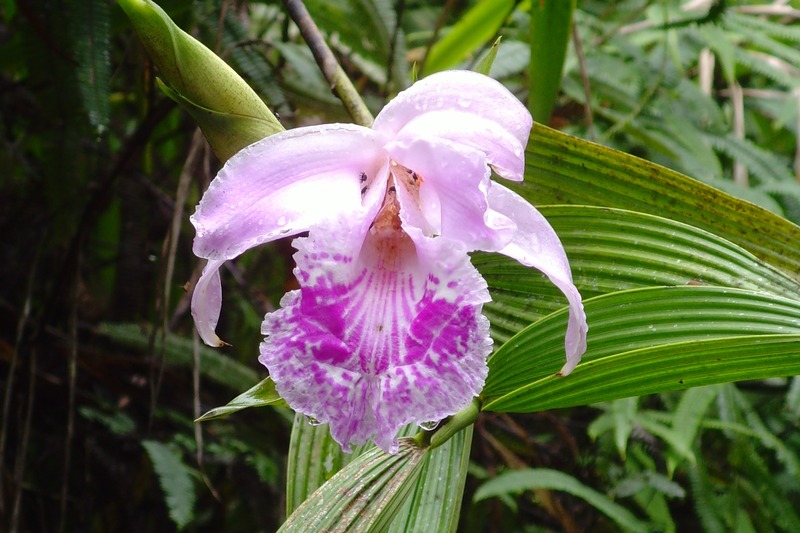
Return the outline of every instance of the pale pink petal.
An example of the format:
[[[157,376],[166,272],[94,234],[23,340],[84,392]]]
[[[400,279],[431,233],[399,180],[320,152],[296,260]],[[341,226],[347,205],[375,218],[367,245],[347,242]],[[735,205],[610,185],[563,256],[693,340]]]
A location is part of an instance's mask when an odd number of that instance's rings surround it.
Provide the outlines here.
[[[393,160],[414,171],[421,177],[419,184],[419,204],[412,206],[407,197],[400,196],[401,206],[409,212],[418,209],[433,228],[433,233],[464,243],[469,250],[497,251],[509,243],[516,226],[505,216],[490,208],[486,195],[491,182],[485,154],[477,150],[442,139],[423,139],[406,141],[392,141],[386,145]],[[427,230],[414,222],[413,218],[401,212],[404,222],[411,226]]]
[[[193,291],[191,309],[197,331],[203,341],[210,346],[220,347],[226,344],[215,334],[220,313],[222,301],[222,294],[219,269],[226,260],[208,261],[204,268],[203,272]]]
[[[504,214],[516,223],[518,230],[511,243],[498,252],[515,259],[524,265],[533,267],[544,273],[566,296],[569,304],[569,320],[565,339],[566,363],[560,371],[560,375],[567,375],[576,367],[586,349],[586,337],[588,328],[580,294],[574,284],[567,256],[557,235],[545,218],[530,204],[514,192],[494,182],[489,192],[489,203],[492,208]]]
[[[329,227],[312,229],[308,238],[296,239],[296,275],[302,288],[283,297],[281,310],[266,315],[262,330],[267,337],[261,346],[260,361],[267,367],[280,395],[296,410],[330,427],[331,435],[345,449],[373,438],[377,445],[393,454],[397,448],[396,432],[404,424],[439,420],[462,409],[481,391],[486,374],[486,358],[491,350],[488,321],[480,314],[483,303],[489,299],[485,283],[470,263],[463,245],[443,238],[430,239],[416,235],[421,244],[415,244],[406,234],[396,238],[380,238],[368,232],[362,247],[355,233],[339,235]]]
[[[522,181],[524,170],[524,151],[527,135],[521,139],[512,134],[500,124],[489,119],[459,110],[449,110],[426,112],[410,120],[394,137],[394,141],[409,142],[416,139],[446,139],[481,151],[486,154],[488,164],[502,177],[517,181]],[[530,116],[524,108],[520,111]]]
[[[218,269],[226,259],[231,259],[253,246],[304,231],[333,217],[346,213],[354,220],[370,220],[382,199],[388,174],[388,160],[377,135],[367,128],[350,125],[330,125],[317,127],[301,128],[273,135],[242,150],[228,161],[208,188],[191,220],[197,231],[194,243],[194,254],[209,260],[192,298],[192,309],[202,340],[214,347],[223,343],[214,332],[220,311],[221,297]]]
[[[409,88],[401,92],[383,108],[375,120],[372,128],[389,138],[393,138],[412,120],[426,113],[441,111],[454,111],[470,114],[477,118],[494,122],[502,129],[508,132],[524,146],[530,133],[532,122],[530,114],[521,102],[499,82],[487,76],[468,71],[445,71],[431,75],[416,82]]]
[[[191,220],[198,232],[193,245],[195,254],[208,259],[229,259],[256,245],[307,230],[312,226],[332,216],[344,213],[358,214],[362,209],[362,187],[373,185],[373,180],[386,172],[387,159],[380,137],[369,129],[354,125],[333,124],[291,130],[270,136],[240,151],[227,162],[204,194]],[[367,195],[372,201],[379,201],[383,191],[378,186],[368,188]]]

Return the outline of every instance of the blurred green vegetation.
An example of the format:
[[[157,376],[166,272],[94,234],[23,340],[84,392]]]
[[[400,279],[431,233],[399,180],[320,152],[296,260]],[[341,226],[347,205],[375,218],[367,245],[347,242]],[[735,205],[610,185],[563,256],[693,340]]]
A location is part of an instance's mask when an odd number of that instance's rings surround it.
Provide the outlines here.
[[[0,449],[0,531],[275,531],[285,517],[284,468],[293,416],[284,408],[250,409],[226,420],[194,425],[193,419],[257,383],[266,373],[256,362],[262,317],[293,284],[290,242],[279,242],[251,252],[225,268],[225,309],[219,329],[233,345],[220,352],[201,347],[194,337],[185,289],[199,274],[188,216],[219,165],[190,118],[157,88],[154,70],[119,6],[105,0],[42,0],[36,4],[7,0],[0,3],[0,229],[0,390],[4,391]],[[800,531],[800,379],[783,378],[700,388],[579,408],[520,415],[485,413],[477,421],[460,530],[469,531],[615,531],[629,515],[663,531]],[[798,139],[800,96],[800,6],[795,2],[639,0],[578,0],[561,90],[549,122],[552,126],[668,166],[800,222]],[[523,99],[532,94],[530,1],[502,3],[507,15],[490,19],[479,36],[468,29],[486,4],[475,1],[309,0],[305,3],[373,112],[411,82],[412,72],[475,67],[499,34],[503,36],[491,73]],[[178,24],[220,55],[252,85],[286,127],[349,119],[278,2],[165,1],[159,3]],[[559,470],[564,476],[510,479],[502,473],[525,469]]]

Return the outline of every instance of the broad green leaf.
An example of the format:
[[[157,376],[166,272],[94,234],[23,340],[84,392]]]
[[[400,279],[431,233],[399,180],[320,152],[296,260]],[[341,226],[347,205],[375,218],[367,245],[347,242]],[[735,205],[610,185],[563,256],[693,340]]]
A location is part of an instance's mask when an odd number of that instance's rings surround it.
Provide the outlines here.
[[[271,377],[267,377],[252,388],[237,396],[227,404],[210,410],[194,421],[201,422],[227,417],[229,415],[247,408],[254,407],[259,407],[271,405],[276,406],[289,407],[275,389],[275,385]]]
[[[800,285],[736,245],[705,231],[682,223],[651,215],[606,208],[579,206],[543,206],[540,210],[557,232],[569,257],[575,282],[585,299],[615,291],[659,285],[678,285],[697,284],[741,288],[800,298]],[[532,322],[562,307],[566,302],[558,290],[543,276],[500,254],[476,254],[472,260],[489,284],[493,300],[484,309],[491,321],[495,338],[504,341]]]
[[[286,503],[287,515],[290,515],[306,501],[309,496],[365,450],[366,446],[355,447],[350,455],[342,452],[340,445],[333,440],[327,425],[311,425],[304,415],[297,413],[295,418],[291,436],[287,462],[287,476]]]
[[[580,204],[623,208],[673,219],[707,230],[742,247],[768,263],[784,270],[794,279],[800,279],[800,228],[789,221],[747,202],[743,201],[681,174],[630,155],[561,133],[535,123],[526,152],[525,181],[508,185],[536,205],[551,204]]]
[[[529,84],[528,107],[535,121],[544,123],[548,122],[560,90],[563,69],[572,29],[572,16],[575,8],[576,0],[540,0],[530,2],[530,19],[531,27]]]
[[[279,532],[338,531],[380,532],[386,530],[413,489],[422,470],[426,450],[417,446],[412,439],[404,438],[399,441],[400,446],[397,455],[387,454],[376,447],[369,449],[340,471],[310,496],[287,520]]]
[[[635,517],[631,512],[602,494],[585,485],[573,477],[559,471],[548,469],[525,469],[503,473],[480,486],[475,493],[474,500],[478,501],[510,493],[516,493],[534,489],[542,489],[562,491],[577,497],[581,498],[614,521],[618,526],[627,531],[646,532],[650,530],[649,526]]]
[[[444,444],[428,452],[422,466],[422,470],[411,494],[389,528],[389,533],[395,533],[421,531],[453,532],[457,529],[469,461],[473,429],[471,425],[457,433]]]
[[[425,75],[455,67],[482,46],[486,44],[498,31],[516,3],[512,0],[481,0],[465,13],[450,29],[441,39],[432,46],[424,62],[424,71]]]
[[[753,335],[669,344],[636,350],[598,359],[573,372],[568,379],[551,375],[498,398],[491,398],[484,407],[485,411],[524,412],[583,405],[630,396],[651,394],[710,384],[800,374],[800,335]]]
[[[165,346],[161,344],[161,335],[156,334],[154,346],[150,347],[150,330],[137,324],[120,324],[104,323],[97,327],[98,333],[102,334],[123,345],[141,351],[146,351],[152,348],[153,352],[158,354],[163,352],[165,364],[187,367],[194,366],[192,339],[188,339],[172,334],[167,334]],[[259,381],[258,373],[254,370],[225,355],[224,351],[213,349],[206,346],[200,346],[199,350],[200,360],[200,370],[203,376],[217,383],[228,386],[236,390],[252,386]]]
[[[483,394],[483,409],[497,411],[528,411],[594,403],[625,397],[738,380],[800,374],[800,344],[791,345],[791,334],[800,334],[800,302],[760,292],[715,287],[685,286],[624,291],[593,298],[585,302],[590,332],[587,351],[580,366],[568,378],[555,375],[563,363],[566,308],[531,325],[498,349],[489,360],[490,371]],[[713,352],[715,339],[725,340],[718,345],[719,355]]]
[[[169,515],[180,531],[194,519],[194,507],[196,499],[195,489],[189,469],[184,465],[180,454],[168,446],[160,442],[151,440],[143,440],[142,445],[145,449],[151,461],[161,487],[164,492]]]

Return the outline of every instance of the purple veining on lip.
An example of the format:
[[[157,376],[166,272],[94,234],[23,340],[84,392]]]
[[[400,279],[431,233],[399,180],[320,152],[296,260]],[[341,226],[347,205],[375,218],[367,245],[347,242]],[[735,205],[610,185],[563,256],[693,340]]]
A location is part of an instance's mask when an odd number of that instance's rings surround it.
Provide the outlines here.
[[[222,303],[219,269],[224,262],[259,244],[308,231],[308,237],[296,239],[295,274],[301,288],[284,296],[280,309],[265,316],[260,357],[290,407],[330,426],[332,437],[345,449],[370,439],[387,451],[397,450],[396,430],[404,424],[437,421],[462,409],[482,390],[487,371],[486,358],[492,349],[488,321],[480,312],[489,295],[485,282],[469,261],[468,251],[498,252],[543,272],[566,296],[570,311],[562,376],[572,371],[585,350],[587,328],[580,296],[573,282],[567,257],[554,230],[535,208],[515,193],[492,180],[493,172],[505,179],[520,181],[524,173],[524,150],[533,121],[524,106],[498,82],[473,72],[453,71],[430,75],[396,96],[377,116],[372,129],[343,123],[306,127],[279,133],[251,145],[231,158],[212,182],[191,219],[197,231],[193,252],[208,261],[192,295],[192,312],[200,337],[211,346],[224,345],[215,332]]]

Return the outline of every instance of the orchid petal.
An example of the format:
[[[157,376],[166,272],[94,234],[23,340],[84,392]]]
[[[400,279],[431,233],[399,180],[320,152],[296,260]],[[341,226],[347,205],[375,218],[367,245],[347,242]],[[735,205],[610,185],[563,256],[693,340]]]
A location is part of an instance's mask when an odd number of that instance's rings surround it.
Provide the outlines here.
[[[586,349],[586,337],[588,328],[580,294],[574,284],[567,256],[557,235],[545,218],[530,204],[517,194],[495,182],[489,191],[489,203],[492,208],[504,214],[516,223],[518,230],[511,243],[498,252],[517,260],[524,265],[534,267],[542,272],[564,293],[569,303],[569,319],[565,340],[566,362],[559,373],[564,376],[569,374],[577,365]]]
[[[210,346],[219,347],[226,345],[215,333],[220,313],[222,300],[222,294],[219,270],[225,260],[217,260],[207,262],[192,294],[191,310],[198,333],[203,341]]]
[[[388,103],[375,119],[373,129],[383,134],[388,138],[392,138],[412,120],[428,112],[445,111],[456,111],[470,114],[478,118],[494,122],[507,131],[523,145],[527,142],[532,123],[530,114],[521,102],[499,82],[487,76],[468,71],[443,71],[419,80]]]
[[[420,208],[427,221],[441,220],[439,227],[434,227],[434,233],[462,242],[471,250],[497,251],[510,242],[515,226],[507,217],[491,209],[485,194],[490,185],[490,171],[486,163],[486,156],[482,152],[441,139],[420,139],[407,142],[393,141],[386,145],[392,159],[422,176],[419,188]],[[408,202],[401,196],[401,206],[405,209],[410,209]],[[417,227],[410,218],[403,221]]]
[[[362,207],[362,172],[369,183],[381,174],[385,175],[388,162],[379,136],[369,129],[354,125],[335,124],[295,129],[270,136],[242,150],[228,161],[206,191],[191,220],[198,232],[193,245],[195,254],[208,259],[230,259],[259,244],[304,231],[338,214],[360,212]],[[380,201],[381,191],[377,190],[366,196],[365,201]]]
[[[285,296],[278,311],[266,315],[262,330],[267,337],[261,347],[260,361],[267,367],[280,395],[296,410],[330,427],[331,435],[347,451],[350,443],[361,443],[371,438],[383,449],[393,454],[397,448],[396,432],[402,425],[437,420],[463,409],[482,388],[487,371],[485,359],[491,350],[488,321],[481,314],[482,304],[489,299],[485,283],[471,264],[462,244],[442,238],[430,239],[417,235],[418,245],[406,235],[384,238],[368,233],[361,247],[355,232],[345,236],[338,234],[345,226],[312,229],[308,238],[296,239],[296,274],[302,288]]]
[[[500,176],[512,180],[519,181],[523,180],[524,164],[524,144],[527,140],[527,135],[519,139],[498,123],[480,116],[462,111],[450,110],[426,112],[408,121],[402,129],[395,135],[394,140],[408,142],[417,139],[427,138],[432,139],[445,139],[484,152],[488,163]]]

